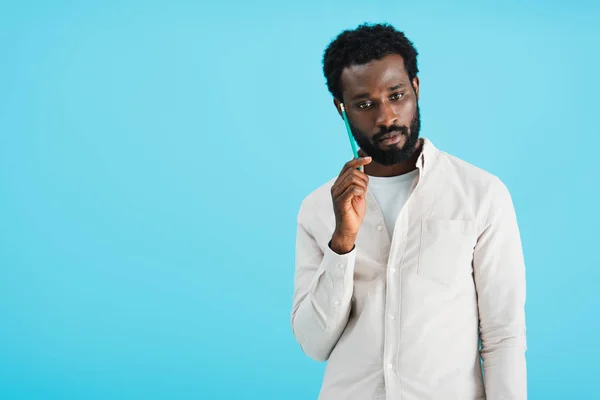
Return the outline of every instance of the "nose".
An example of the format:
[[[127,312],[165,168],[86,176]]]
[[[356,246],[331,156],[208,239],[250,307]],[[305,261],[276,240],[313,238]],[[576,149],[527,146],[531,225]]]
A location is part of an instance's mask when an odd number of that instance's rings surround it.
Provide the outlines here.
[[[398,117],[392,106],[389,102],[383,102],[379,108],[379,112],[377,118],[376,124],[379,126],[384,126],[388,127],[397,123]]]

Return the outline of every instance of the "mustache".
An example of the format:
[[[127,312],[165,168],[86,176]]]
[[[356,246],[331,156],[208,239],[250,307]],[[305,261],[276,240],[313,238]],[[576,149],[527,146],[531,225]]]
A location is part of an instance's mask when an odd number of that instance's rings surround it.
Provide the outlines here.
[[[408,135],[409,130],[408,127],[404,126],[400,126],[392,125],[393,126],[386,127],[382,127],[379,132],[374,135],[372,139],[373,143],[378,141],[382,139],[381,138],[387,135],[397,134],[401,134]]]

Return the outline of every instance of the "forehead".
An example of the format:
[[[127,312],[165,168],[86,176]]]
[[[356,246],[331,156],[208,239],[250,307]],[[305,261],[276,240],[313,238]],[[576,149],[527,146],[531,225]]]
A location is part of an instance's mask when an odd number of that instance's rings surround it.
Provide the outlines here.
[[[385,90],[390,87],[399,83],[410,83],[408,75],[405,68],[403,59],[400,55],[394,54],[385,57],[379,60],[372,61],[366,64],[349,66],[343,70],[341,76],[341,85],[344,96],[360,92],[366,92],[371,93],[380,90]]]

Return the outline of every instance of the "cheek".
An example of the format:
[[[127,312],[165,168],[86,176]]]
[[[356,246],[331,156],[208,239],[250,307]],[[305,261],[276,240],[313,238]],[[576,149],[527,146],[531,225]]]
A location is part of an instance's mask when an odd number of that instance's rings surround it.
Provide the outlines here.
[[[400,121],[404,125],[408,125],[411,121],[416,111],[416,102],[412,101],[407,101],[399,103],[396,111]]]
[[[368,113],[364,113],[359,120],[354,123],[354,126],[359,129],[361,133],[365,136],[370,137],[377,131],[377,127],[375,124],[376,120],[374,116],[372,119],[370,114],[369,116]]]

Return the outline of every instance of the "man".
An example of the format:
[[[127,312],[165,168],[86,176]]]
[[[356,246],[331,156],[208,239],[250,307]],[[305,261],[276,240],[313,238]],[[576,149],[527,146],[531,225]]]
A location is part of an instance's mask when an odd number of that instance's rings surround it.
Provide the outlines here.
[[[294,334],[303,351],[314,360],[328,360],[319,398],[323,400],[421,399],[460,400],[526,399],[525,271],[519,231],[510,193],[497,177],[437,149],[429,139],[419,137],[420,126],[417,51],[403,33],[388,25],[365,25],[341,33],[327,48],[324,55],[324,74],[338,112],[344,104],[351,128],[361,156],[346,163],[338,176],[305,197],[298,214],[295,283],[291,320]]]

